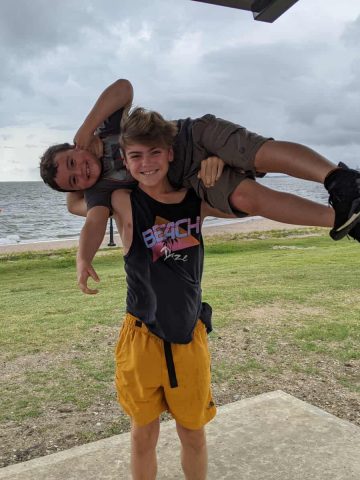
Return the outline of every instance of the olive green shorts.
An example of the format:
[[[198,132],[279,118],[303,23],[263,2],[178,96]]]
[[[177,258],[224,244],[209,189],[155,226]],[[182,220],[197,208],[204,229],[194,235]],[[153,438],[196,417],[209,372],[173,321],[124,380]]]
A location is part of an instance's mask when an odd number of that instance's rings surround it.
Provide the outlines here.
[[[194,121],[192,128],[193,152],[192,156],[193,166],[197,171],[200,167],[202,161],[210,155],[216,155],[222,159],[226,165],[220,178],[213,187],[205,188],[203,184],[197,177],[197,172],[187,180],[187,186],[193,188],[198,196],[215,208],[229,214],[234,213],[238,216],[246,216],[245,213],[234,211],[229,202],[229,198],[237,186],[246,178],[264,177],[265,173],[257,172],[254,165],[256,153],[265,142],[272,139],[256,134],[239,125],[208,114]]]

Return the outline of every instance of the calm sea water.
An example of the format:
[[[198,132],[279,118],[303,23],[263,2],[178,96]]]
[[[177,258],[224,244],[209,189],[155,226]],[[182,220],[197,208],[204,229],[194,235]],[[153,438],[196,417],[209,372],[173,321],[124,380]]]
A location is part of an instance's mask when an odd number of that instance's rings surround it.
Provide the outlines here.
[[[0,240],[0,244],[8,244],[67,239],[77,238],[84,222],[83,218],[72,215],[67,212],[65,198],[65,194],[52,190],[41,182],[0,182]],[[284,176],[274,176],[259,180],[265,185],[277,190],[290,192],[326,204],[327,200],[327,194],[323,186],[312,182],[308,182]],[[206,223],[222,225],[229,222],[240,221],[251,221],[251,219],[229,220],[209,218]]]

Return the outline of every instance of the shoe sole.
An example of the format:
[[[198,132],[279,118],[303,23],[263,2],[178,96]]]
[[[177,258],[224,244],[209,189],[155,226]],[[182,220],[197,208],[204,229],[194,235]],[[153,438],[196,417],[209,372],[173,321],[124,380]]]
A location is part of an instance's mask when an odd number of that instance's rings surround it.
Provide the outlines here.
[[[341,239],[344,238],[355,225],[360,222],[360,211],[353,213],[349,219],[340,227],[337,230],[333,229],[330,231],[330,235],[332,239],[336,241]]]

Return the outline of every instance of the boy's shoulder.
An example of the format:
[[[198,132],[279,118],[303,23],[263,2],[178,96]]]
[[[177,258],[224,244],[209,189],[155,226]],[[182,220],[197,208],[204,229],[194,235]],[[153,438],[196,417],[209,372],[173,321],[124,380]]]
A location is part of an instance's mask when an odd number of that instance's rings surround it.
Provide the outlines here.
[[[120,189],[114,191],[112,195],[111,200],[112,209],[115,215],[119,215],[120,218],[124,220],[124,219],[128,218],[132,211],[131,206],[131,201],[130,197],[131,197],[132,190],[126,189]]]

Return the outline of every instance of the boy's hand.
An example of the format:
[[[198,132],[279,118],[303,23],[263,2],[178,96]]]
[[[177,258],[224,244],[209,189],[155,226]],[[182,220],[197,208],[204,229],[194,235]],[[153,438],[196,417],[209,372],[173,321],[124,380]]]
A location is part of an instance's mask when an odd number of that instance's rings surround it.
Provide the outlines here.
[[[88,136],[86,135],[82,135],[78,136],[78,132],[74,138],[75,150],[86,150],[96,156],[94,157],[100,158],[103,154],[103,144],[101,140],[98,135],[92,134]]]
[[[202,180],[206,188],[214,186],[216,182],[220,177],[222,173],[225,163],[221,158],[214,156],[209,157],[201,162],[201,167],[198,173],[198,178]]]
[[[90,276],[95,282],[99,282],[100,280],[95,270],[92,266],[93,265],[78,261],[77,266],[77,273],[78,285],[81,290],[84,294],[97,294],[99,290],[95,289],[91,289],[87,286],[87,282]]]

